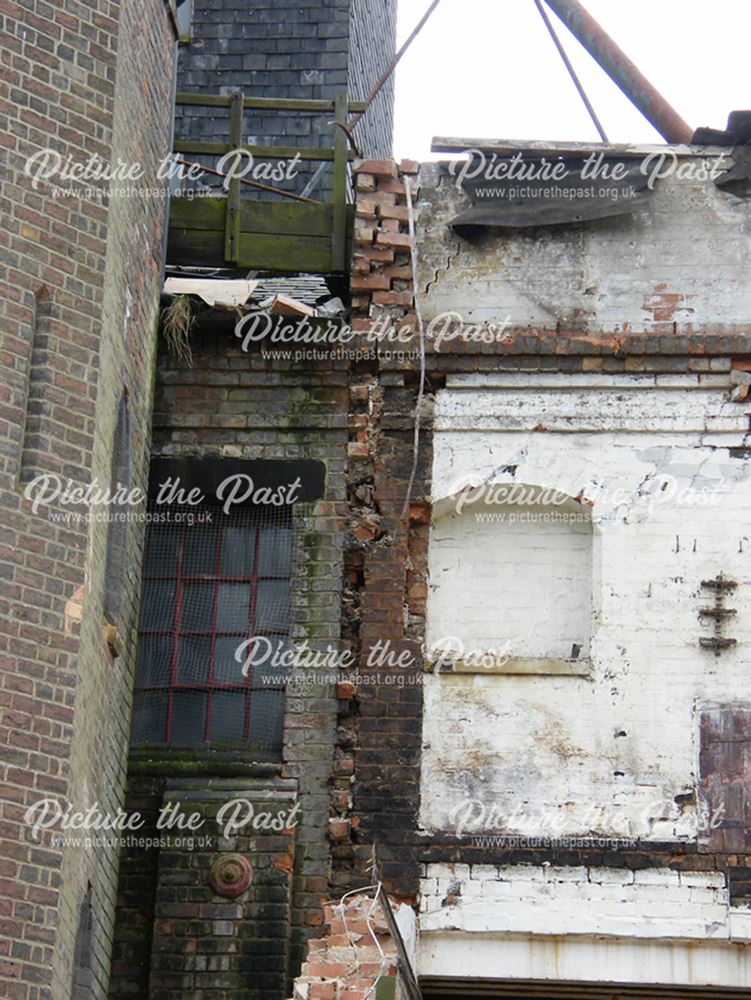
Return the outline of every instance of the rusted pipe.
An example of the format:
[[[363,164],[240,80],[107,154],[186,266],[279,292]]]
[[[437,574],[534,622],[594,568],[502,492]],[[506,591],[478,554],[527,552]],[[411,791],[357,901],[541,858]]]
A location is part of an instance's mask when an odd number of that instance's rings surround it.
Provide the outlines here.
[[[669,143],[677,144],[690,143],[694,131],[650,83],[633,63],[578,0],[544,0],[547,4],[601,67],[645,117]]]

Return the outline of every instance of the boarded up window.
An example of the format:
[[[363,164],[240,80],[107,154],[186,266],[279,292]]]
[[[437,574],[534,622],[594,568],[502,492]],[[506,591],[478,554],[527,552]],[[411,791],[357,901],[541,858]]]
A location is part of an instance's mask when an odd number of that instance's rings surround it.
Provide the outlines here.
[[[429,551],[430,591],[428,607],[428,647],[454,636],[466,653],[505,649],[513,657],[565,660],[588,656],[591,627],[592,559],[592,525],[588,508],[549,489],[554,502],[548,502],[543,490],[535,486],[516,486],[506,502],[476,502],[472,496],[444,501],[435,506]]]
[[[751,706],[727,705],[703,710],[700,714],[700,772],[699,777],[700,799],[705,828],[702,833],[701,844],[705,850],[732,853],[747,853],[751,848],[751,730]]]

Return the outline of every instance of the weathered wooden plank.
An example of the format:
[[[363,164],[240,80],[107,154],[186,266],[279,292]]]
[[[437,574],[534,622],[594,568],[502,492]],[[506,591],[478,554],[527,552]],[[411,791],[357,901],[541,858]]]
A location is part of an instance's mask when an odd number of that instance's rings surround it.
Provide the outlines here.
[[[336,103],[332,100],[304,100],[268,98],[246,97],[244,102],[245,108],[257,110],[276,110],[296,112],[334,112]],[[215,95],[190,92],[181,92],[176,95],[176,104],[192,106],[225,107],[230,107],[231,96],[226,95]],[[362,101],[352,101],[347,105],[350,112],[361,112],[365,110],[366,104]]]
[[[228,143],[206,142],[185,140],[187,141],[179,141],[177,140],[173,142],[173,151],[177,153],[183,154],[187,153],[195,155],[223,155],[231,150]]]
[[[293,236],[282,236],[274,234],[241,233],[238,259],[235,263],[242,268],[287,272],[330,273],[331,247],[330,239],[323,237]],[[167,258],[169,264],[211,266],[224,266],[227,262],[224,256],[224,233],[170,228],[169,234]]]
[[[346,251],[347,185],[347,156],[348,144],[343,128],[336,128],[334,144],[333,187],[333,206],[331,260],[331,270],[335,273],[343,273],[346,269]],[[346,126],[347,118],[347,103],[345,95],[339,95],[336,99],[335,122]]]
[[[230,107],[230,96],[224,95],[205,94],[194,92],[178,92],[175,97],[175,104],[180,105],[218,107]]]
[[[287,202],[268,202],[255,199],[242,199],[240,206],[240,231],[285,235],[322,236],[330,237],[332,224],[332,206],[328,204],[307,204]],[[170,227],[202,231],[217,231],[225,229],[225,214],[226,198],[202,197],[190,201],[186,199],[173,199],[170,209]]]
[[[289,273],[301,272],[319,274],[332,274],[331,241],[330,229],[325,235],[312,235],[267,233],[241,230],[238,266],[264,270],[276,270]],[[224,228],[221,220],[215,230],[201,230],[175,224],[175,217],[171,215],[168,242],[167,262],[173,264],[222,267],[227,264],[224,255]],[[351,248],[354,208],[347,206],[347,239],[345,253],[349,255]],[[264,217],[261,213],[256,222]]]
[[[241,186],[239,178],[232,176],[227,187],[227,204],[225,216],[225,257],[227,261],[237,264],[240,244],[240,210]],[[231,96],[229,140],[230,148],[237,148],[242,141],[244,108],[243,95],[240,91]]]
[[[292,159],[296,154],[301,160],[310,161],[330,161],[334,159],[334,149],[324,148],[256,145],[248,146],[242,145],[236,148],[252,153],[254,159]],[[223,155],[233,148],[227,143],[220,143],[180,140],[173,143],[174,151],[182,154],[189,153],[195,155]],[[354,159],[354,151],[348,151],[348,159]]]

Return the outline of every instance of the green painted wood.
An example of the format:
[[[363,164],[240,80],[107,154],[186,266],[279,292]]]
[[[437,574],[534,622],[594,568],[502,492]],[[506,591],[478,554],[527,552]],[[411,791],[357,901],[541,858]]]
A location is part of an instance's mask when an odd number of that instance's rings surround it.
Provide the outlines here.
[[[240,179],[232,179],[226,197],[173,198],[170,207],[168,246],[168,262],[172,264],[221,267],[231,265],[243,268],[290,273],[346,274],[351,249],[354,207],[348,204],[348,164],[353,155],[342,129],[335,128],[332,149],[261,146],[242,146],[243,108],[300,111],[333,111],[337,122],[346,125],[349,111],[364,108],[364,102],[348,102],[344,93],[334,101],[302,101],[256,98],[244,100],[241,93],[226,96],[182,93],[177,95],[177,103],[230,108],[230,134],[228,143],[177,142],[174,149],[180,154],[221,155],[234,149],[246,149],[258,158],[299,156],[303,159],[333,161],[332,203],[305,204],[292,201],[266,201],[242,196]]]
[[[240,248],[238,266],[268,271],[279,271],[283,273],[295,273],[332,274],[332,262],[330,229],[327,235],[302,235],[298,233],[268,233],[243,230],[240,236]],[[171,211],[167,256],[168,264],[223,267],[227,265],[224,255],[224,226],[220,223],[215,230],[199,229],[175,225],[176,217]],[[347,223],[349,236],[345,253],[350,254],[354,208],[347,206]],[[266,217],[264,211],[257,216],[257,225]],[[225,202],[216,200],[221,210]],[[255,203],[268,209],[268,203]],[[291,206],[305,208],[309,206]]]
[[[227,143],[218,143],[181,140],[173,143],[174,151],[180,153],[191,153],[195,155],[214,155],[221,156],[235,148],[252,153],[254,159],[291,159],[296,155],[301,159],[307,161],[332,161],[335,156],[334,150],[327,148],[300,148],[288,146],[269,146],[259,145],[232,147]],[[355,155],[353,151],[348,151],[349,160],[354,159]]]
[[[239,177],[234,177],[229,181],[225,219],[225,259],[231,263],[239,263],[241,223],[240,218],[241,185]],[[244,102],[242,91],[231,94],[229,141],[231,149],[235,149],[242,143],[243,127],[243,106]]]
[[[179,141],[177,140],[173,142],[173,151],[179,153],[190,153],[194,155],[222,155],[230,150],[230,146],[226,143],[191,141]]]
[[[276,110],[296,112],[334,112],[336,103],[332,100],[304,100],[246,97],[244,103],[245,109],[266,110]],[[176,95],[176,103],[180,105],[219,107],[230,107],[231,96],[203,94],[191,92],[181,92]],[[351,101],[348,105],[349,111],[356,113],[364,111],[366,106],[364,101]]]
[[[331,270],[335,273],[344,273],[346,269],[346,231],[348,143],[343,129],[335,128],[334,148],[333,183],[332,189],[333,205]],[[346,126],[347,118],[347,104],[346,95],[342,94],[336,98],[335,121]]]
[[[181,105],[199,106],[220,107],[230,107],[230,97],[225,95],[217,95],[188,92],[178,92],[175,97],[176,104]]]
[[[321,236],[330,237],[332,225],[332,206],[328,204],[304,204],[300,203],[260,201],[254,198],[243,198],[240,207],[240,231],[272,234]],[[173,199],[170,210],[170,227],[206,231],[217,231],[225,229],[225,198],[203,197],[189,201],[185,199]]]
[[[324,237],[283,236],[276,234],[252,234],[242,233],[240,240],[238,259],[233,263],[242,268],[255,269],[285,273],[303,272],[321,274],[329,273],[330,263],[330,240]],[[168,260],[170,264],[212,266],[225,266],[229,263],[224,258],[224,234],[220,232],[200,232],[188,230],[170,230],[168,246]]]

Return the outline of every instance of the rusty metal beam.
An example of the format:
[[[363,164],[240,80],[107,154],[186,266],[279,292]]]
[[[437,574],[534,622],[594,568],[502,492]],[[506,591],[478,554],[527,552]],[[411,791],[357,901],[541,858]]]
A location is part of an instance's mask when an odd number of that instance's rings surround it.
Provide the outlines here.
[[[678,144],[689,143],[694,131],[653,86],[578,0],[544,0],[547,4],[607,74],[655,128],[669,143]]]

